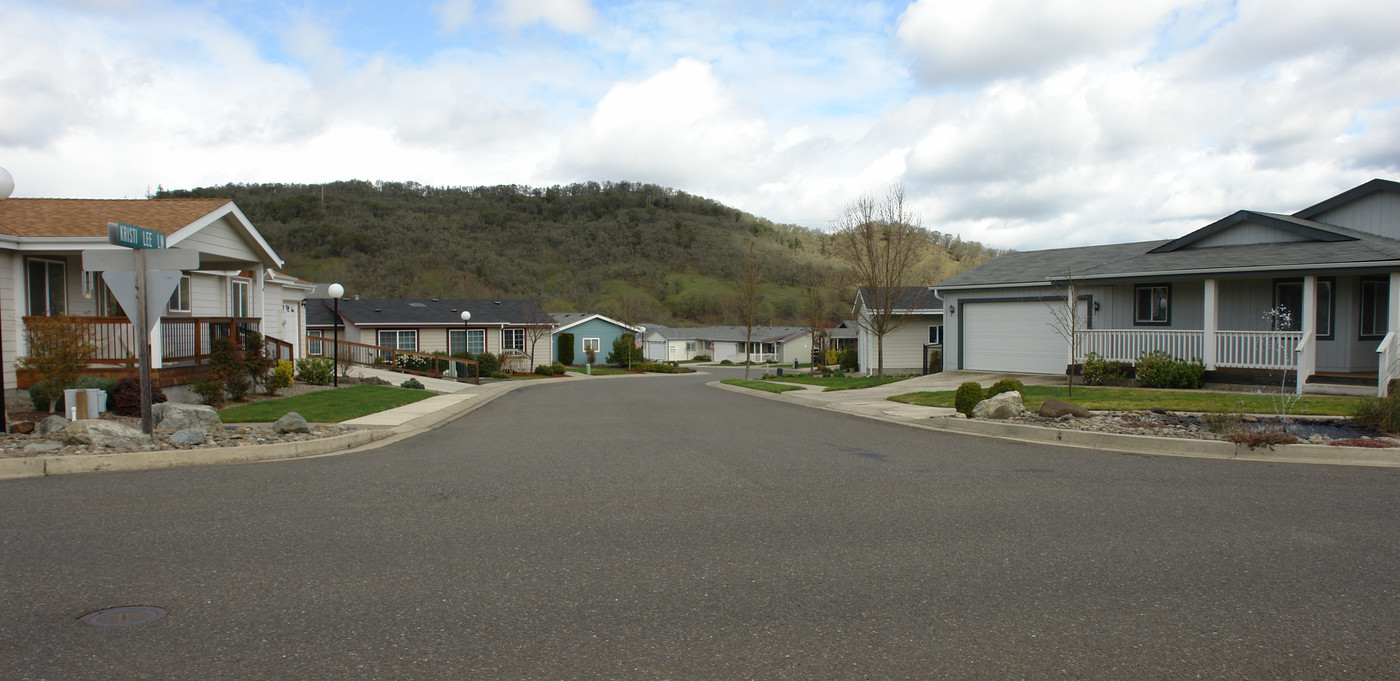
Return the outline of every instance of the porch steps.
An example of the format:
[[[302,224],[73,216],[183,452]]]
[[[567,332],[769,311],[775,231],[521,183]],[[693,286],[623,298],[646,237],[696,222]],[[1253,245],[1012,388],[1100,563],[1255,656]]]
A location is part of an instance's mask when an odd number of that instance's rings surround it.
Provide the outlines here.
[[[1305,393],[1310,394],[1367,397],[1376,397],[1378,377],[1373,374],[1352,374],[1326,373],[1309,376],[1306,383]]]

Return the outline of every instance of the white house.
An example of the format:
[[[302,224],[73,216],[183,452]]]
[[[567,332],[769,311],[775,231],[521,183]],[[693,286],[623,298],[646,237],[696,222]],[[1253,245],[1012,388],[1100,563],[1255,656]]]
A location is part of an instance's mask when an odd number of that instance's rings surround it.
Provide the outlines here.
[[[898,287],[882,297],[862,286],[858,289],[853,311],[856,315],[854,322],[860,371],[867,375],[875,374],[878,368],[881,344],[875,333],[874,310],[883,310],[888,302],[890,315],[897,323],[894,329],[887,332],[883,339],[883,366],[886,374],[921,374],[929,371],[930,350],[942,349],[943,303],[926,287]]]

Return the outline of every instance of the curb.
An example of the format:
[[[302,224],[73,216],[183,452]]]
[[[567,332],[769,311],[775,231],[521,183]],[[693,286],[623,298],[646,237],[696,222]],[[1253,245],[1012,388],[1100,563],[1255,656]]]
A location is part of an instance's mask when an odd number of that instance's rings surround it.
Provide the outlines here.
[[[1011,440],[1146,455],[1282,463],[1343,465],[1377,467],[1400,467],[1400,450],[1305,444],[1281,445],[1256,449],[1231,442],[1056,429],[1039,426],[937,416],[918,419],[891,417],[841,409],[830,403],[816,404],[800,399],[790,399],[787,395],[801,395],[796,391],[779,394],[710,382],[709,386],[797,405],[818,408],[854,416],[928,430]]]
[[[148,470],[166,468],[274,461],[369,451],[435,428],[485,405],[500,395],[526,385],[522,383],[512,383],[484,391],[447,408],[417,417],[403,424],[387,428],[367,428],[342,435],[296,442],[200,449],[183,449],[105,454],[24,457],[0,459],[0,480],[95,472]]]

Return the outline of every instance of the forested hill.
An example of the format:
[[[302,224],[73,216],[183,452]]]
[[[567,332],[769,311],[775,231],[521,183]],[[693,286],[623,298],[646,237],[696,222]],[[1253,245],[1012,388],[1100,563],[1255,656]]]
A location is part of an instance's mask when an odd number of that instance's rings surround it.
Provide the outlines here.
[[[734,320],[735,283],[748,259],[748,241],[752,239],[766,298],[764,323],[796,322],[802,291],[815,282],[827,297],[828,317],[835,319],[851,308],[848,295],[831,278],[837,267],[830,253],[830,237],[818,231],[770,222],[705,198],[658,186],[630,183],[586,183],[546,188],[515,186],[441,188],[409,183],[348,181],[316,185],[261,184],[158,191],[156,198],[223,197],[233,199],[286,262],[285,271],[307,280],[342,282],[348,293],[371,297],[526,297],[550,311],[595,311],[660,322],[721,323]],[[978,244],[930,231],[927,276],[939,280],[980,263],[996,254]]]

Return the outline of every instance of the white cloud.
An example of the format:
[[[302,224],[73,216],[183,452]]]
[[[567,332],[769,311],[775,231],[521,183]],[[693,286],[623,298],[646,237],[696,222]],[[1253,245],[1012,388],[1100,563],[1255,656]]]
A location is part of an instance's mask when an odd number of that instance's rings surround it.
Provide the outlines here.
[[[433,9],[437,14],[444,30],[449,33],[454,33],[470,23],[475,18],[475,0],[443,0],[433,5]]]
[[[583,33],[592,29],[598,21],[597,14],[588,0],[500,0],[500,11],[503,22],[510,26],[517,27],[528,26],[538,22],[547,24],[561,31],[571,33]]]

